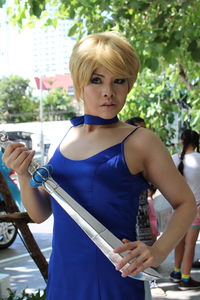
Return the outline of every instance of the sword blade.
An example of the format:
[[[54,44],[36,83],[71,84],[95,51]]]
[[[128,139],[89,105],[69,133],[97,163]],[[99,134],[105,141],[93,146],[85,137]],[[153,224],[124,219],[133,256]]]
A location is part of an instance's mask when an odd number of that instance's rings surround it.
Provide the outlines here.
[[[121,240],[119,239],[102,224],[83,207],[78,203],[66,192],[50,177],[47,181],[43,183],[44,187],[68,214],[81,228],[87,235],[96,245],[104,254],[115,266],[125,256],[127,252],[121,253],[123,254],[114,253],[113,250],[123,244]],[[158,279],[162,277],[157,271],[152,268],[148,268],[134,276],[129,276],[135,279],[146,281],[150,281]],[[127,263],[121,271],[129,265]]]

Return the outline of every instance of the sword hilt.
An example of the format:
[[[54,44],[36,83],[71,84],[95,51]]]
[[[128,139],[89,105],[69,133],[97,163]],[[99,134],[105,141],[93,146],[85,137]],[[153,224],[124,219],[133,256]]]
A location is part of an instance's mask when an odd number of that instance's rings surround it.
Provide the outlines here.
[[[28,168],[28,171],[31,176],[30,184],[34,187],[40,186],[44,182],[50,177],[50,174],[52,170],[52,168],[50,165],[46,165],[42,167],[41,167],[39,163],[34,160],[32,160]],[[9,138],[6,132],[5,131],[1,131],[0,134],[0,148],[1,146],[4,150],[9,144],[12,144],[13,142],[9,140]]]

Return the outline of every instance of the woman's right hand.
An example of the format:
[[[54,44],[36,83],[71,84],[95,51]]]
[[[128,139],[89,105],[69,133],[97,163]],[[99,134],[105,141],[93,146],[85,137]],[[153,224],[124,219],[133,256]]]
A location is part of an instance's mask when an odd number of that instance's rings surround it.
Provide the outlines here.
[[[28,167],[32,160],[35,153],[34,151],[31,151],[26,148],[23,144],[19,143],[12,143],[7,146],[3,155],[2,158],[6,165],[16,172],[19,175],[23,175],[27,176],[28,174]]]

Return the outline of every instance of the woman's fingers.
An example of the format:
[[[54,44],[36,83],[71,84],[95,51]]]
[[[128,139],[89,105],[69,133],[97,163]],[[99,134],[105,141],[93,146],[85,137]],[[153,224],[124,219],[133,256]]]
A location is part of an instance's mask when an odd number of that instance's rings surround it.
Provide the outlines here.
[[[28,167],[34,155],[34,151],[30,151],[22,144],[18,143],[9,144],[5,151],[2,158],[3,160],[6,164],[8,166],[19,174],[24,174],[22,173],[27,172]]]
[[[130,275],[134,276],[143,271],[151,265],[152,260],[150,258],[146,258],[145,254],[144,256],[140,255],[142,256],[139,256],[131,262],[131,261],[123,268],[122,269],[122,277],[128,277],[126,276]]]
[[[125,252],[125,255],[120,262],[116,265],[116,269],[121,271],[122,272],[122,276],[125,277],[129,275],[133,275],[133,276],[139,273],[153,264],[153,257],[150,250],[150,247],[139,241],[134,242],[130,242],[127,240],[123,240],[124,244],[113,251],[116,253],[121,253]]]
[[[25,172],[27,172],[28,168],[28,167],[30,164],[32,160],[34,155],[34,151],[24,151],[24,152],[20,154],[19,158],[18,165],[16,165],[18,175],[19,174],[20,175],[24,173]]]

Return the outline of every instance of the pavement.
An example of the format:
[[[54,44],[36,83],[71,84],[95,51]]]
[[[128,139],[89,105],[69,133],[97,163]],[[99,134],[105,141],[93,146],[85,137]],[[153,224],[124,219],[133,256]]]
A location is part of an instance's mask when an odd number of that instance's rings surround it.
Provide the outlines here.
[[[156,300],[171,299],[175,300],[179,299],[184,300],[200,300],[200,290],[196,290],[182,291],[178,289],[178,284],[176,284],[170,281],[169,276],[169,275],[173,268],[174,256],[174,252],[172,251],[165,261],[162,264],[158,269],[159,273],[160,271],[164,278],[157,281],[158,287],[161,289],[151,289],[152,297],[152,298]],[[192,269],[191,273],[191,277],[195,280],[200,281],[200,269]],[[200,257],[200,234],[196,245],[195,258],[196,259]],[[164,290],[164,294],[163,296],[163,292]]]
[[[158,289],[151,289],[152,298],[156,300],[169,299],[178,300],[176,299],[189,300],[200,300],[200,290],[182,291],[178,289],[178,284],[173,283],[169,278],[169,274],[170,274],[173,268],[174,260],[174,251],[172,251],[167,258],[157,270],[163,275],[163,279],[157,280]],[[154,196],[154,206],[157,217],[159,231],[162,232],[164,231],[168,221],[169,221],[172,212],[172,208],[162,195],[161,195],[158,190]],[[191,277],[196,280],[200,282],[200,269],[192,269],[191,273]],[[196,244],[195,255],[195,259],[200,258],[200,234]]]
[[[29,293],[33,293],[39,290],[45,290],[46,284],[37,267],[34,262],[25,249],[19,237],[15,242],[15,248],[11,247],[5,251],[1,252],[0,269],[0,273],[5,273],[10,275],[10,285],[12,290],[16,290],[19,296],[24,288]],[[177,284],[170,282],[169,275],[173,267],[173,250],[164,262],[163,262],[158,271],[162,273],[163,279],[158,280],[157,282],[159,289],[151,289],[152,299],[155,300],[171,299],[175,300],[179,299],[184,300],[200,300],[200,290],[180,291],[178,288]],[[42,224],[30,224],[31,230],[34,235],[39,246],[48,261],[51,253],[52,224],[52,220],[51,218]],[[200,282],[200,269],[192,269],[192,277]],[[200,258],[200,235],[196,245],[196,251],[195,258]],[[15,259],[8,260],[13,257],[13,251],[15,255]]]
[[[24,289],[27,293],[34,293],[39,290],[45,290],[46,284],[38,268],[26,249],[21,239],[18,235],[14,243],[8,248],[0,251],[0,274],[9,274],[10,288],[14,291],[16,291],[16,295],[21,295]],[[48,262],[51,252],[52,228],[53,221],[52,217],[48,219],[48,220],[41,224],[29,224],[31,231],[43,254]],[[1,294],[1,287],[0,289],[0,296]]]

